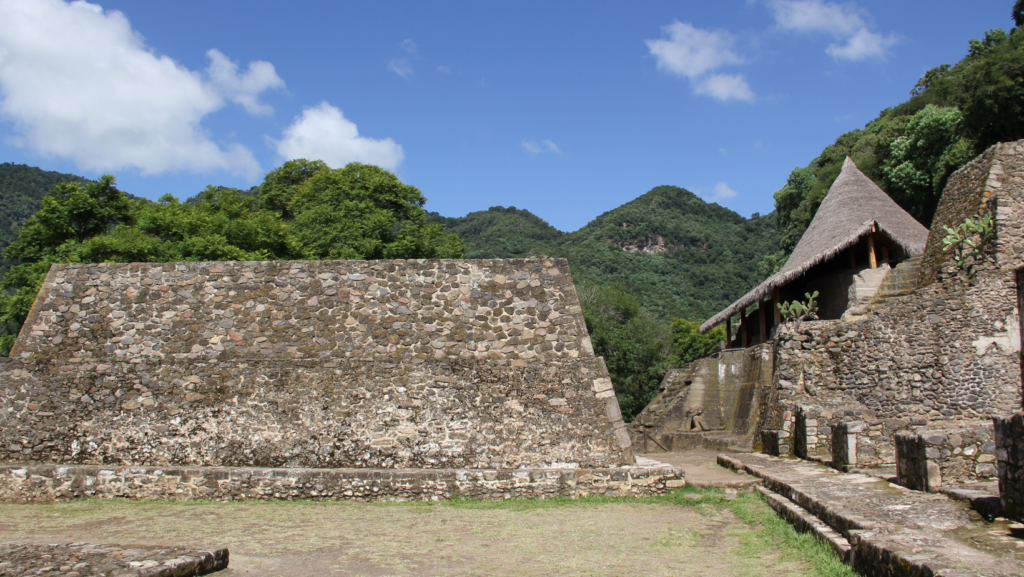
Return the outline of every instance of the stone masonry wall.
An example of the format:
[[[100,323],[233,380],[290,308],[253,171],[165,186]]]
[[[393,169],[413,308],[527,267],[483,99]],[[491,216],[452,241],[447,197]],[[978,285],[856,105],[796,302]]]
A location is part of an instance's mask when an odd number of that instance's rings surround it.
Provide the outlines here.
[[[916,433],[904,433],[897,435],[897,467],[900,484],[904,484],[902,471],[907,471],[907,487],[918,490],[926,490],[924,486],[936,491],[940,486],[969,483],[979,480],[990,480],[996,477],[996,449],[993,430],[988,423],[982,422],[966,428],[941,430],[933,429],[921,430]]]
[[[431,468],[613,467],[632,463],[630,444],[603,361],[593,355],[566,263],[558,260],[527,259],[503,261],[410,261],[73,265],[53,266],[11,358],[0,363],[0,463],[35,463],[184,466]]]
[[[593,353],[565,259],[511,259],[495,260],[224,262],[147,264],[53,265],[12,353],[11,357],[68,357],[129,360],[160,358],[189,359],[289,359],[346,358],[404,360],[420,364],[427,359],[452,357],[492,359],[570,358]]]
[[[1000,492],[1004,514],[1008,518],[1024,523],[1024,413],[1017,414],[994,418],[995,439]]]
[[[956,429],[962,422],[983,420],[1015,411],[1021,406],[1020,320],[1017,305],[1015,272],[1024,265],[1024,141],[997,145],[950,177],[937,213],[922,262],[922,275],[917,292],[874,306],[868,314],[843,321],[804,323],[797,334],[788,325],[779,329],[776,344],[776,376],[762,420],[762,428],[781,431],[782,415],[798,406],[821,409],[818,430],[843,422],[864,421],[868,428],[857,437],[859,463],[895,462],[893,436],[897,432],[913,432],[921,428]],[[996,241],[988,255],[961,271],[943,249],[944,224],[951,226],[990,210],[996,217]]]

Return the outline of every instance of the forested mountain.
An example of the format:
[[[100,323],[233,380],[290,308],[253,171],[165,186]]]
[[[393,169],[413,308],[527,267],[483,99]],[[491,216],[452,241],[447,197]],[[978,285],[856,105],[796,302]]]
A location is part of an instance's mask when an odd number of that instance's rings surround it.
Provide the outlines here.
[[[705,319],[737,299],[760,280],[756,265],[767,255],[779,250],[780,236],[776,228],[774,215],[746,218],[726,208],[706,202],[687,190],[673,186],[659,186],[628,203],[601,215],[578,231],[563,234],[538,217],[523,209],[495,207],[458,218],[445,218],[432,212],[431,220],[445,225],[447,231],[463,238],[470,258],[505,258],[541,254],[570,258],[574,279],[602,286],[614,285],[637,297],[644,308],[661,318]]]
[[[552,253],[564,235],[545,221],[526,210],[513,207],[492,207],[485,211],[477,211],[460,218],[444,217],[435,212],[429,213],[428,220],[443,225],[448,232],[456,234],[467,243],[467,258],[511,258]]]
[[[3,259],[2,251],[16,239],[21,225],[25,221],[40,208],[42,199],[51,188],[61,182],[87,182],[83,177],[44,170],[26,165],[7,163],[0,163],[0,277],[10,269],[10,263]]]

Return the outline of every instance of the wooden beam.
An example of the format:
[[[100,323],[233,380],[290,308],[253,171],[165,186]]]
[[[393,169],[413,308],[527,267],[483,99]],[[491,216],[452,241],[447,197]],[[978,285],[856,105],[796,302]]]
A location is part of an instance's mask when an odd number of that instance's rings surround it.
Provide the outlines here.
[[[760,342],[763,343],[767,341],[766,313],[765,312],[765,302],[762,297],[758,304],[759,323],[760,333]]]
[[[740,333],[740,340],[742,348],[747,348],[748,344],[747,331],[747,317],[745,311],[741,311],[740,316],[740,325],[739,329]]]
[[[869,260],[870,268],[874,269],[878,268],[877,261],[875,253],[874,234],[872,233],[867,236],[868,251],[869,255]]]
[[[779,308],[779,304],[781,304],[781,297],[779,288],[775,288],[773,291],[772,302],[772,306],[774,313],[774,325],[777,326],[781,325],[781,312]]]

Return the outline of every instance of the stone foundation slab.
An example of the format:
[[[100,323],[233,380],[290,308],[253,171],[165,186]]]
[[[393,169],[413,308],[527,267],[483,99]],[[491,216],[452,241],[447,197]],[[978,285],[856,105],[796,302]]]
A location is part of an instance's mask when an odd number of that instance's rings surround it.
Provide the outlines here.
[[[204,499],[222,501],[254,499],[265,500],[433,501],[457,497],[483,499],[607,496],[653,496],[685,485],[684,471],[670,467],[630,467],[599,469],[389,469],[302,469],[121,467],[38,465],[27,466],[3,465],[0,469],[0,503],[40,503],[87,498],[121,498],[151,500],[181,500]]]
[[[82,543],[52,544],[0,543],[0,575],[16,577],[41,574],[92,575],[115,575],[119,577],[170,577],[202,575],[225,569],[229,562],[229,549],[201,550],[192,548],[159,546],[125,547]]]

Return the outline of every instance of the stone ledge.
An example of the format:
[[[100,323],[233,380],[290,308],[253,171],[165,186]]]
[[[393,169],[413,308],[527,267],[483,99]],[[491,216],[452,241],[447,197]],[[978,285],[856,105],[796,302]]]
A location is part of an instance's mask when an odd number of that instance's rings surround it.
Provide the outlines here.
[[[229,552],[227,548],[212,550],[201,550],[190,548],[157,546],[123,547],[82,543],[51,544],[0,543],[0,575],[17,577],[58,571],[66,575],[116,575],[120,577],[171,577],[189,575],[203,575],[227,568],[229,561]]]
[[[180,500],[203,499],[222,501],[251,499],[262,500],[434,501],[456,497],[483,499],[605,496],[652,496],[685,485],[684,471],[670,467],[631,467],[596,469],[289,469],[189,467],[134,467],[35,465],[0,465],[0,502],[32,503],[62,501],[83,498],[122,498],[152,500]]]
[[[975,547],[955,538],[955,531],[983,527],[974,523],[963,504],[956,503],[943,496],[913,491],[862,475],[839,473],[823,466],[805,461],[753,454],[731,456],[719,455],[718,462],[723,466],[752,474],[764,480],[764,486],[794,503],[824,523],[847,540],[851,547],[850,564],[865,575],[915,575],[941,577],[1006,577],[1024,575],[1024,564],[1013,551],[1018,539],[985,533]],[[1004,551],[1010,554],[997,556],[987,551]]]

